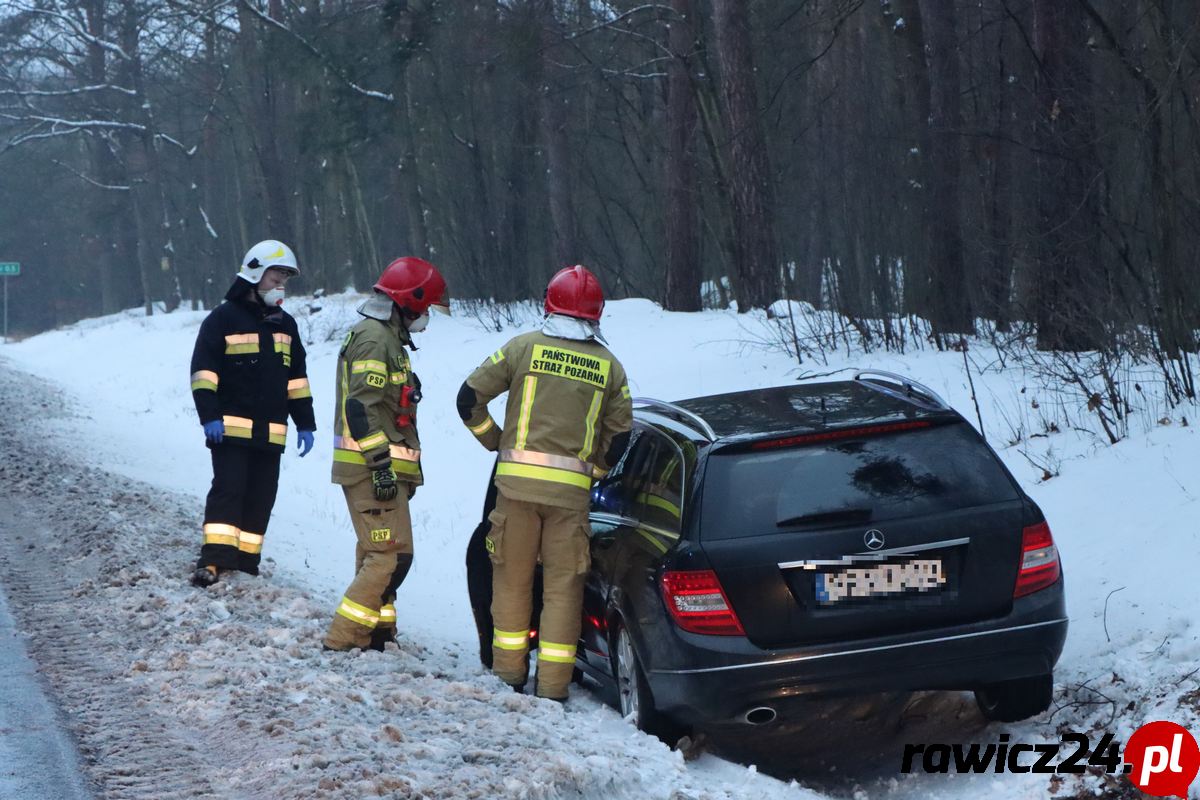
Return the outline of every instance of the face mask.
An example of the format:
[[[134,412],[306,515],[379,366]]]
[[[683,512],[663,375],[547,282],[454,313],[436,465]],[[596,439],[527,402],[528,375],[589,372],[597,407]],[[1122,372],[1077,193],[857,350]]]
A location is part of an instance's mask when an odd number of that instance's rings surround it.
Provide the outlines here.
[[[259,293],[265,305],[269,307],[281,306],[285,297],[285,289],[282,287],[276,287],[264,293]]]
[[[429,314],[426,313],[408,322],[407,328],[410,333],[422,332],[427,327],[429,320]]]

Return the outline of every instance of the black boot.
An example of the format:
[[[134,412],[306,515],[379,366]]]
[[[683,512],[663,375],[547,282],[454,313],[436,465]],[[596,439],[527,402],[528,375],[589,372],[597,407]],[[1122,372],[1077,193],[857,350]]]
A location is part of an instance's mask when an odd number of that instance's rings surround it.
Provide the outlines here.
[[[215,566],[210,565],[197,567],[193,573],[191,579],[192,585],[202,588],[207,588],[219,581],[219,569]]]
[[[381,629],[377,628],[372,631],[369,645],[369,649],[384,653],[387,642],[396,643],[396,631],[391,628]]]

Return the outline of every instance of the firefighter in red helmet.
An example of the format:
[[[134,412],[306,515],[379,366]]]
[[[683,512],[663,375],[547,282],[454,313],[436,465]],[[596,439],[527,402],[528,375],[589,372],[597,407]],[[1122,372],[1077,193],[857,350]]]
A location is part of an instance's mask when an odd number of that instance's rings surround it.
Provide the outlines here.
[[[445,281],[435,266],[416,257],[403,257],[389,264],[374,287],[374,294],[357,309],[364,318],[349,332],[340,350],[337,366],[333,482],[342,486],[356,535],[356,574],[335,612],[323,644],[329,650],[384,649],[386,642],[394,640],[396,629],[395,594],[413,563],[413,543],[408,501],[422,481],[416,413],[422,387],[412,368],[407,348],[414,348],[411,335],[425,330],[431,308],[448,313]]]
[[[566,700],[581,626],[582,592],[590,561],[587,517],[592,479],[612,466],[626,448],[632,424],[631,396],[623,366],[602,342],[598,325],[605,302],[598,279],[582,265],[560,270],[549,282],[545,297],[545,317],[541,330],[517,336],[483,361],[460,388],[457,404],[461,419],[485,448],[498,452],[495,482],[498,492],[495,509],[488,515],[492,526],[485,542],[493,566],[492,617],[493,672],[520,692],[527,679],[533,578],[539,558],[543,566],[543,604],[538,635],[536,695],[557,700]],[[503,392],[509,392],[503,429],[488,413],[488,402]]]

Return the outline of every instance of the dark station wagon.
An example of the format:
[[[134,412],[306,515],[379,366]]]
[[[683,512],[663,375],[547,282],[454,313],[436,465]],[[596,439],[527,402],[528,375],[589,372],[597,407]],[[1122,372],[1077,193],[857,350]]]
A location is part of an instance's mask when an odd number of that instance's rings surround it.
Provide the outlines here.
[[[667,402],[635,399],[635,432],[621,461],[592,489],[591,566],[586,585],[577,668],[598,682],[639,727],[669,739],[691,724],[770,724],[800,710],[800,700],[819,695],[888,691],[973,690],[984,717],[1009,722],[1038,714],[1050,705],[1054,670],[1068,627],[1059,557],[1044,516],[973,427],[929,388],[889,372],[859,372],[853,380],[802,384]],[[485,604],[486,554],[467,554],[474,607]],[[490,621],[476,608],[483,658],[489,661]]]

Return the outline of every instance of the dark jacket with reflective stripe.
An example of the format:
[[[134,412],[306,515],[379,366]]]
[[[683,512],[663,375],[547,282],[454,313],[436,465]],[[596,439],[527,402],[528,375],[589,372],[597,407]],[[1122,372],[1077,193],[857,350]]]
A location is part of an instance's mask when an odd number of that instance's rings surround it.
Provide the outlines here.
[[[625,370],[613,354],[598,341],[558,338],[539,331],[517,336],[488,358],[465,381],[475,393],[476,403],[465,423],[486,448],[500,450],[495,484],[507,498],[579,510],[587,510],[594,471],[612,467],[603,460],[613,438],[632,427],[632,405]],[[487,403],[506,390],[509,396],[502,430],[489,414]]]
[[[300,430],[316,430],[311,392],[306,374],[305,353],[294,318],[280,308],[268,308],[256,299],[250,284],[237,278],[222,304],[212,311],[202,324],[194,348],[191,364],[191,389],[201,424],[222,419],[225,425],[224,443],[281,451],[286,445],[287,423],[289,414]]]
[[[420,446],[416,422],[416,404],[419,381],[413,372],[406,345],[410,343],[409,334],[394,316],[389,323],[367,317],[357,324],[347,336],[339,353],[336,381],[337,392],[332,479],[335,484],[352,485],[369,477],[372,470],[391,466],[398,479],[419,485],[423,482],[420,464]],[[401,407],[406,386],[409,390],[410,406]]]

